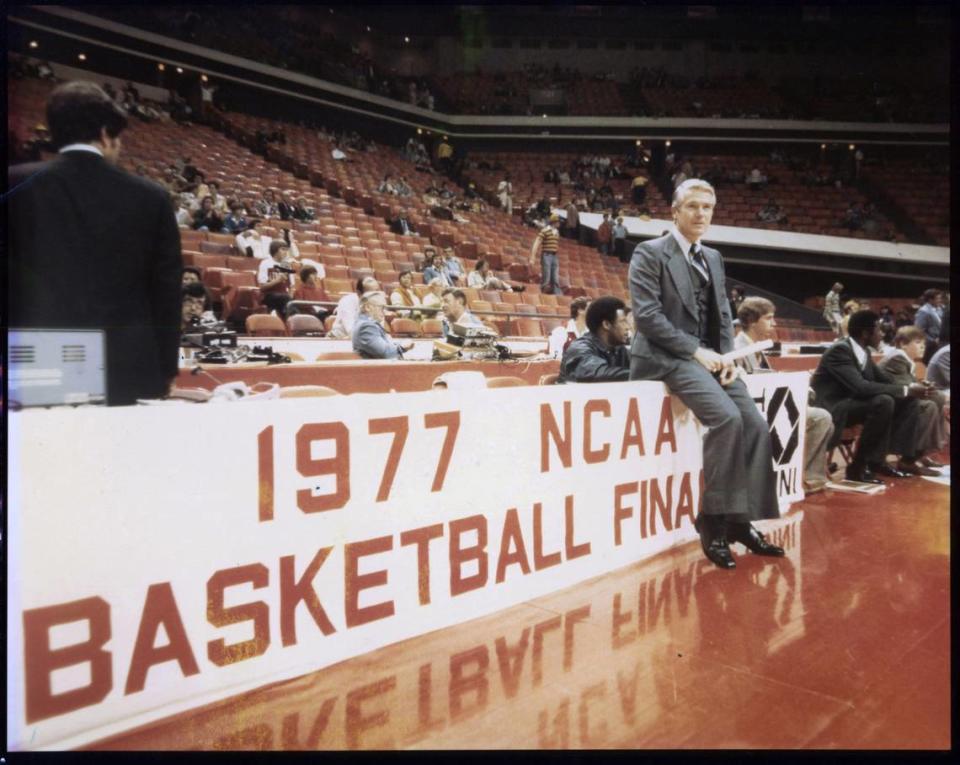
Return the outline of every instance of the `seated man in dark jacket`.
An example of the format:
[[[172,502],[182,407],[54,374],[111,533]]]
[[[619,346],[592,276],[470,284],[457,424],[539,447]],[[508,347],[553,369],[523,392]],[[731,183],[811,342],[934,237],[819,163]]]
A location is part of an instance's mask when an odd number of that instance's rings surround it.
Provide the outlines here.
[[[893,477],[905,477],[905,473],[888,465],[885,459],[890,452],[899,454],[903,462],[910,464],[916,462],[919,422],[917,400],[930,396],[928,388],[920,383],[899,384],[889,375],[878,368],[871,358],[869,349],[878,347],[883,337],[878,315],[870,311],[858,311],[849,316],[848,337],[835,342],[822,357],[811,382],[819,404],[831,413],[835,426],[834,436],[828,448],[837,445],[845,427],[856,424],[864,425],[853,460],[846,468],[846,477],[851,480],[880,483],[875,474]]]
[[[629,333],[629,323],[624,302],[614,296],[603,296],[591,302],[586,313],[587,333],[570,343],[563,355],[558,383],[577,382],[599,382],[624,381],[629,380],[630,356],[626,346]]]

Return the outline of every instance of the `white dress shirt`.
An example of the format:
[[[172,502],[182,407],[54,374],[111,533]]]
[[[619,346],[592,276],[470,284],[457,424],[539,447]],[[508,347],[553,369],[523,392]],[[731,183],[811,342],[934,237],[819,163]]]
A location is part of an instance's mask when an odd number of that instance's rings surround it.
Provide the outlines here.
[[[671,233],[680,247],[688,264],[699,270],[699,266],[693,266],[693,261],[691,251],[693,247],[698,242],[691,242],[684,237],[674,225],[671,230]],[[706,277],[708,282],[710,281],[709,270],[707,270]],[[705,256],[703,256],[705,264]]]

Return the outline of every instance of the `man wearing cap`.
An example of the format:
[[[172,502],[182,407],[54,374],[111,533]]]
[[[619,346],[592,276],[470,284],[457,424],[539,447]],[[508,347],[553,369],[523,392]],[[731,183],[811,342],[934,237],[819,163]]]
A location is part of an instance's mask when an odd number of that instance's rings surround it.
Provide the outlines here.
[[[559,235],[558,230],[559,216],[555,213],[550,215],[548,224],[542,228],[535,238],[531,251],[530,262],[531,268],[538,252],[540,253],[541,273],[541,292],[547,293],[550,285],[549,294],[562,294],[559,283],[559,265],[557,253],[559,245]]]

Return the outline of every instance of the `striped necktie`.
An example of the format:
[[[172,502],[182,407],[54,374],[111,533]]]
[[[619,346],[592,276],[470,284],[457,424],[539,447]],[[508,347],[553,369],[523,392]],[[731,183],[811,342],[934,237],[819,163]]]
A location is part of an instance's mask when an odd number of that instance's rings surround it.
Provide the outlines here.
[[[704,259],[702,249],[698,242],[692,246],[690,251],[692,264],[708,283],[710,279],[708,269]]]

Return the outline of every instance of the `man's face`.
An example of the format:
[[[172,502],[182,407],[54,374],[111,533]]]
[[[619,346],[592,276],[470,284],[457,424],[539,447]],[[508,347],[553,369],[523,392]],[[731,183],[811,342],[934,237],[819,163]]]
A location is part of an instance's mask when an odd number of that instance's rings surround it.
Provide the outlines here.
[[[366,313],[375,321],[380,322],[384,321],[386,302],[384,297],[378,296],[368,301],[366,305]]]
[[[910,359],[916,361],[922,359],[925,352],[925,339],[919,338],[908,342],[903,348],[904,351]]]
[[[695,190],[688,193],[680,205],[674,209],[674,219],[678,230],[689,242],[696,242],[700,240],[710,226],[715,205],[715,196],[705,191]]]
[[[629,319],[623,309],[617,309],[616,320],[611,326],[608,322],[610,336],[610,344],[613,346],[625,345],[628,340],[630,328],[629,327]]]
[[[757,340],[773,339],[775,335],[776,322],[775,321],[775,314],[771,312],[759,318],[751,328],[750,334]]]
[[[182,285],[185,285],[191,283],[199,282],[200,280],[199,276],[195,272],[189,271],[184,271],[182,275]]]
[[[871,329],[867,338],[867,343],[871,348],[878,349],[882,343],[883,337],[883,332],[878,322]]]
[[[453,293],[448,293],[442,297],[442,310],[447,319],[454,322],[458,320],[464,311],[464,307],[454,295]]]
[[[413,280],[411,274],[407,273],[400,277],[399,281],[400,285],[406,289],[409,289],[412,285]]]
[[[203,298],[190,296],[185,296],[182,300],[182,326],[188,326],[193,318],[199,319],[202,315],[205,302]]]
[[[933,299],[932,304],[936,307],[940,307],[944,305],[944,297],[942,293],[938,293]]]
[[[287,257],[289,253],[289,248],[285,247],[279,247],[273,255],[274,260],[279,263],[283,261]]]

